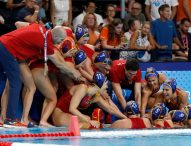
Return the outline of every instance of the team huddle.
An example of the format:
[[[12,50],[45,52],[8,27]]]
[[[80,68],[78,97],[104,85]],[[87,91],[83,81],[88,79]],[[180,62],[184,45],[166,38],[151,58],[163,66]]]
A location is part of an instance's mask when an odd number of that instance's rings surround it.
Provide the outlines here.
[[[0,37],[0,79],[5,74],[7,81],[2,97],[1,104],[1,126],[6,127],[35,127],[33,119],[28,115],[32,104],[34,94],[37,88],[45,98],[42,107],[40,120],[37,124],[44,127],[61,126],[68,126],[71,116],[75,115],[79,118],[80,124],[80,128],[85,129],[100,128],[104,127],[104,123],[110,123],[112,128],[130,128],[135,129],[156,127],[157,128],[190,127],[191,111],[191,107],[188,102],[188,94],[182,89],[178,87],[175,79],[167,79],[165,75],[156,71],[153,67],[147,68],[144,81],[142,78],[142,74],[139,63],[136,59],[122,60],[116,60],[112,61],[110,58],[110,52],[101,50],[95,53],[96,46],[86,44],[89,38],[88,29],[83,25],[78,25],[74,34],[71,29],[67,27],[57,26],[51,29],[49,25],[31,24],[21,22],[17,22],[16,25],[18,29]],[[22,94],[23,108],[21,120],[17,120],[16,114],[20,95]],[[131,94],[127,97],[124,97],[123,90],[131,90]],[[118,104],[112,99],[112,91],[115,93]]]

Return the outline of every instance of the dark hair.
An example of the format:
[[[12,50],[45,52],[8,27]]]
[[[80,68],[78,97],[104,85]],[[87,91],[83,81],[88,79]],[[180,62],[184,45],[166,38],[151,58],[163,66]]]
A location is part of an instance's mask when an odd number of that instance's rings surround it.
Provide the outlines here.
[[[134,27],[135,21],[139,21],[141,20],[134,18],[130,18],[132,19],[129,19],[128,24],[128,28],[130,29],[133,25]]]
[[[134,59],[130,59],[126,61],[125,69],[127,70],[136,71],[139,69],[139,65],[138,60]]]
[[[190,22],[189,19],[185,18],[183,18],[182,20],[181,18],[180,24],[182,25],[186,22]]]
[[[88,7],[90,3],[94,3],[96,6],[96,4],[95,0],[87,0],[85,6]]]
[[[117,38],[117,42],[120,43],[121,41],[121,36],[123,35],[116,35],[115,32],[115,27],[119,25],[119,24],[123,24],[120,18],[115,18],[108,26],[109,32],[109,36],[108,40],[114,40],[115,36]]]
[[[165,4],[161,5],[158,9],[159,14],[161,13],[159,12],[166,10],[164,9],[169,8],[171,7],[167,4]]]

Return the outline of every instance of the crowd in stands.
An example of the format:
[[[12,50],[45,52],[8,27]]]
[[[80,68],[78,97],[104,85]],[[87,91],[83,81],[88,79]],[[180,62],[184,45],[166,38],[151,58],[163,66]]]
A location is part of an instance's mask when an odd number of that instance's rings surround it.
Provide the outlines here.
[[[145,78],[142,80],[142,72],[139,66],[139,62],[145,62],[154,61],[158,62],[171,61],[191,61],[191,27],[191,1],[187,0],[145,0],[144,5],[138,1],[134,0],[126,0],[127,10],[124,18],[117,17],[116,11],[117,6],[111,3],[106,5],[105,10],[105,18],[96,13],[96,2],[92,0],[88,0],[84,7],[83,12],[73,18],[72,13],[72,0],[10,0],[4,1],[0,0],[4,7],[0,7],[0,82],[2,75],[6,76],[6,85],[1,100],[1,111],[0,126],[9,127],[35,127],[33,121],[39,125],[44,127],[61,126],[67,126],[72,115],[78,116],[80,123],[80,128],[101,128],[103,123],[110,123],[112,128],[149,128],[154,127],[158,128],[191,127],[191,106],[189,105],[187,92],[178,87],[175,79],[167,79],[165,75],[157,72],[153,67],[147,68]],[[41,93],[43,98],[37,113],[41,113],[38,120],[29,114],[34,102],[40,100],[34,98],[36,89]],[[21,95],[23,108],[20,120],[16,120],[17,103]],[[127,98],[124,94],[128,88],[131,92]],[[116,95],[114,100],[113,92]]]

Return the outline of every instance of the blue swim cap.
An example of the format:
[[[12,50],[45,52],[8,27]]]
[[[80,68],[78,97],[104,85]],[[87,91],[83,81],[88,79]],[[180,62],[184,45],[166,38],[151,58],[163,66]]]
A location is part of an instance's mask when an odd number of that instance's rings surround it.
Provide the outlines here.
[[[145,79],[148,80],[148,78],[155,76],[153,77],[159,77],[159,75],[157,71],[154,69],[156,68],[150,67],[146,69]]]
[[[163,86],[167,86],[171,87],[173,94],[176,90],[176,88],[177,84],[175,79],[173,78],[171,78],[166,81],[165,82],[163,85]]]
[[[151,112],[152,120],[160,119],[164,118],[160,115],[162,115],[162,107],[158,106],[157,106],[153,107],[153,108]]]
[[[187,119],[190,120],[191,118],[191,105],[188,105],[184,107],[185,112],[187,115]]]
[[[138,104],[134,101],[129,101],[126,106],[125,110],[128,115],[135,115],[139,114],[139,109]]]
[[[75,36],[77,41],[83,36],[87,34],[89,35],[88,30],[89,29],[85,26],[80,24],[79,25],[78,24],[75,32]]]
[[[74,57],[74,59],[75,65],[79,65],[81,63],[87,58],[86,53],[82,50],[78,50],[80,51],[77,51]]]
[[[183,111],[179,110],[174,110],[170,112],[172,116],[172,121],[175,122],[184,122],[182,121],[186,120],[186,115]]]
[[[110,65],[111,65],[112,62],[110,58],[108,53],[104,51],[100,52],[96,55],[96,56],[94,60],[94,63],[104,63]]]
[[[106,80],[106,78],[104,74],[100,72],[95,72],[93,78],[94,83],[100,88],[101,88]]]

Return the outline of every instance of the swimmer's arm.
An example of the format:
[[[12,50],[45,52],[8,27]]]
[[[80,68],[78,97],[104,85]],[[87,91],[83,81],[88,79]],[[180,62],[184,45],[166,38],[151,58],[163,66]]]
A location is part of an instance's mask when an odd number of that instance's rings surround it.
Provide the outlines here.
[[[104,110],[111,114],[116,116],[120,118],[128,118],[118,110],[116,110],[116,107],[112,106],[100,96],[99,97],[98,96],[96,100],[98,100],[96,102],[98,105],[100,107]]]
[[[160,90],[159,90],[156,97],[155,96],[156,99],[154,105],[158,104],[156,103],[160,103],[164,102],[164,98],[162,92],[164,91]]]
[[[145,114],[146,109],[148,101],[148,99],[150,95],[151,91],[150,93],[147,89],[143,89],[142,93],[141,106],[141,116],[143,117]]]
[[[78,68],[78,69],[82,76],[89,81],[92,82],[93,75],[90,74],[85,70],[81,67]]]
[[[78,107],[81,101],[86,94],[87,88],[87,86],[83,84],[82,83],[79,87],[78,86],[76,90],[75,90],[71,100],[69,108],[69,112],[74,115],[78,116],[81,121],[90,122],[90,118],[83,114],[78,110]]]
[[[112,82],[112,86],[115,93],[123,109],[127,108],[126,107],[126,101],[122,93],[122,89],[120,84],[118,83],[116,83]]]
[[[52,55],[48,55],[48,58],[54,63],[57,68],[59,68],[62,73],[67,74],[67,75],[75,80],[80,80],[81,76],[81,74],[76,70],[74,69],[76,68],[72,68],[69,66],[68,65],[64,60],[64,59],[61,55],[59,51],[55,50],[54,49],[54,54]]]
[[[184,106],[188,105],[188,93],[184,91],[183,90],[181,94],[181,96],[180,94],[181,98],[180,109],[179,107],[180,111]]]
[[[161,73],[159,73],[159,83],[162,84],[167,80],[165,79],[167,79],[165,74]]]

